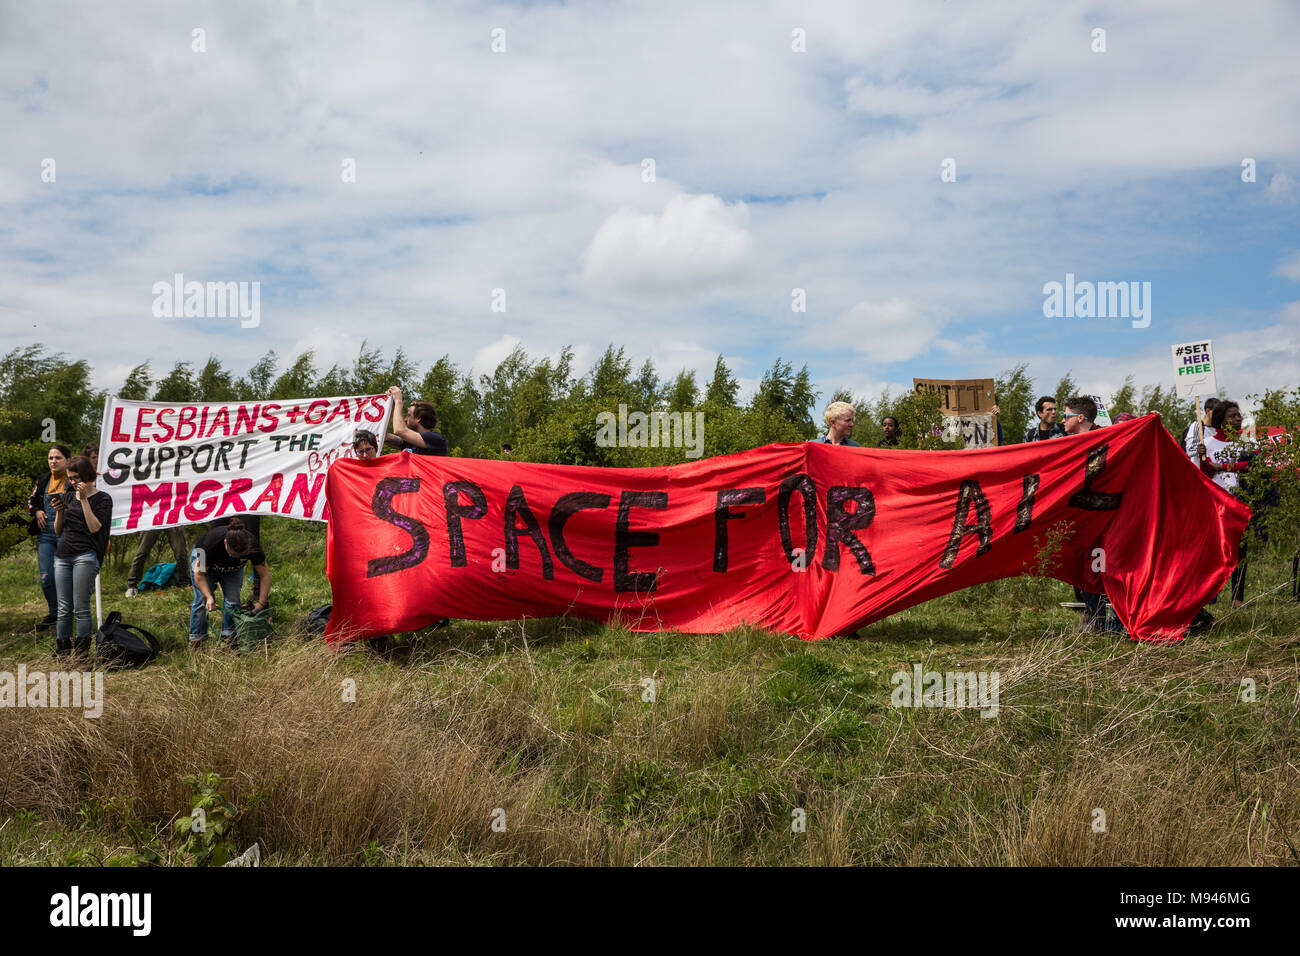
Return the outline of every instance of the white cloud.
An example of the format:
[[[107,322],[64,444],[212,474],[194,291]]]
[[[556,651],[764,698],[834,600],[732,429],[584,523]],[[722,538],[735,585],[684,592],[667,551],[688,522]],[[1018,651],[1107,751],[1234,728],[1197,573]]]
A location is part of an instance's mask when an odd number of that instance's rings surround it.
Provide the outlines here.
[[[866,357],[874,365],[907,360],[923,355],[932,348],[944,326],[942,321],[924,311],[912,302],[896,298],[881,302],[861,302],[851,308],[843,317],[826,328],[816,330],[821,347]]]
[[[1272,274],[1294,281],[1300,282],[1300,250],[1289,254],[1278,262]]]
[[[481,348],[476,352],[469,364],[470,369],[476,378],[482,374],[489,374],[522,342],[519,337],[507,334],[500,337],[492,343]]]
[[[1290,177],[1284,172],[1278,172],[1273,175],[1266,190],[1266,195],[1270,202],[1277,204],[1291,204],[1295,199],[1295,192],[1294,185]]]
[[[748,211],[743,203],[728,205],[715,195],[677,196],[668,201],[661,214],[643,214],[625,207],[604,220],[583,257],[583,281],[593,288],[612,291],[671,295],[697,289],[739,276],[745,265],[749,254]]]
[[[317,13],[311,5],[217,5],[204,14],[208,53],[190,52],[191,12],[160,0],[121,9],[50,3],[4,6],[0,64],[0,352],[37,340],[91,360],[104,387],[146,355],[159,367],[215,352],[240,372],[271,347],[285,357],[312,344],[324,363],[351,360],[362,338],[389,354],[400,344],[425,367],[445,352],[462,365],[487,363],[522,340],[536,357],[572,343],[583,359],[612,341],[671,375],[682,365],[705,370],[720,351],[748,388],[777,355],[809,365],[821,388],[867,375],[907,381],[913,369],[874,367],[926,356],[922,375],[972,360],[996,370],[1027,358],[1047,279],[1160,273],[1194,294],[1208,279],[1187,262],[1233,251],[1243,221],[1278,248],[1241,287],[1252,324],[1270,308],[1249,293],[1284,249],[1300,247],[1292,216],[1294,160],[1300,153],[1300,87],[1292,81],[1300,25],[1285,1],[1238,5],[1227,18],[1212,0],[1187,0],[1174,11],[1156,0],[871,5],[839,0],[801,7],[761,2],[735,10],[671,0],[653,7],[538,4],[500,7],[510,52],[494,56],[479,10],[414,4]],[[247,331],[209,322],[161,327],[149,315],[150,285],[179,271],[195,278],[262,281],[262,326]],[[1092,359],[1110,374],[1127,364],[1128,340],[1111,337]],[[1243,156],[1259,156],[1263,189],[1239,182]],[[1041,381],[1066,360],[1082,371],[1084,359],[1057,355],[1030,369]],[[1107,24],[1109,52],[1090,52],[1091,25]],[[809,312],[791,316],[790,289],[806,289]],[[791,25],[807,29],[808,53],[790,51]],[[1288,374],[1285,357],[1259,364],[1257,376]],[[509,313],[490,312],[491,289],[507,289]],[[940,183],[939,162],[957,160],[959,182]],[[40,181],[42,158],[58,160],[57,183]],[[356,158],[357,182],[340,181],[342,159]],[[656,159],[656,183],[641,181],[643,158]]]

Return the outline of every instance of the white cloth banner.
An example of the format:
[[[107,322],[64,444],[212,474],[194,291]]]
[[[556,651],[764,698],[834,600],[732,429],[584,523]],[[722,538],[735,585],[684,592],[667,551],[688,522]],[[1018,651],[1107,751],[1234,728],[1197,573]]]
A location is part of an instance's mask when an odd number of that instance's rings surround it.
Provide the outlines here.
[[[199,523],[240,512],[324,521],[328,519],[323,488],[328,467],[339,458],[355,456],[351,444],[357,430],[373,431],[381,448],[392,409],[390,395],[377,395],[218,404],[175,404],[107,399],[99,448],[101,476],[97,485],[114,499],[111,535]]]

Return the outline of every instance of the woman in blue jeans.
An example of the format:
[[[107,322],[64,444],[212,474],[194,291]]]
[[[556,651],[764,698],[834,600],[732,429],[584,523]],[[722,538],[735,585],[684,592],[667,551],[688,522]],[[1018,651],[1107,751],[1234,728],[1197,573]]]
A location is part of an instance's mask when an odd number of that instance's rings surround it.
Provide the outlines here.
[[[47,616],[37,624],[37,630],[44,630],[55,626],[58,614],[57,595],[54,574],[55,552],[58,540],[54,529],[55,519],[54,499],[66,490],[67,465],[72,453],[66,445],[54,444],[48,449],[47,458],[49,470],[38,479],[28,501],[28,510],[32,517],[31,532],[37,536],[38,571],[41,588],[47,603]]]
[[[67,467],[68,492],[54,497],[54,528],[58,541],[55,552],[54,569],[58,608],[56,631],[58,653],[74,652],[81,655],[89,650],[91,639],[91,621],[90,602],[99,568],[107,548],[112,514],[112,498],[96,488],[96,473],[89,459],[78,455],[69,461]]]

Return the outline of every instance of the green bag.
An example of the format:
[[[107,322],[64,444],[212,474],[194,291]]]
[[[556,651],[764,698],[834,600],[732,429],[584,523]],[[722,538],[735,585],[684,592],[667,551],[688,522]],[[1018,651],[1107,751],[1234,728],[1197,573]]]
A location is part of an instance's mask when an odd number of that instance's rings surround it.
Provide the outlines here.
[[[272,624],[269,606],[254,614],[249,604],[242,608],[233,612],[233,617],[235,628],[235,646],[240,653],[257,650],[272,637]]]

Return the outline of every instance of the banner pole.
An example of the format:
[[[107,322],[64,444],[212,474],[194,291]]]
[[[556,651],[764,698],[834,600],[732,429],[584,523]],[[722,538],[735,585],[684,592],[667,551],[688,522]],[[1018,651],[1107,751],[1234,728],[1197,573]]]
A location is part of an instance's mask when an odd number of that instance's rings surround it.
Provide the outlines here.
[[[1198,444],[1204,444],[1204,426],[1201,401],[1200,396],[1196,396],[1197,419],[1199,438]]]
[[[97,573],[95,580],[96,621],[98,630],[102,628],[102,611],[101,598],[100,575]]]

